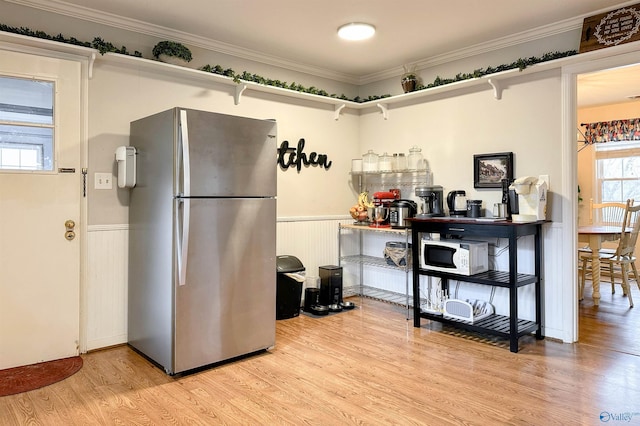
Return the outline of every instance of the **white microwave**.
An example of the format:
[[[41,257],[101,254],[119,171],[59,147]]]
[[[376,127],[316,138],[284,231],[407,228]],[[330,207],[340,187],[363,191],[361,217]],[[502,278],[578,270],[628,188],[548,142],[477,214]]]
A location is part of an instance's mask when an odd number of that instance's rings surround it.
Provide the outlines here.
[[[468,276],[488,271],[488,243],[483,241],[459,240],[437,240],[423,239],[421,244],[420,263],[421,269],[437,271]]]

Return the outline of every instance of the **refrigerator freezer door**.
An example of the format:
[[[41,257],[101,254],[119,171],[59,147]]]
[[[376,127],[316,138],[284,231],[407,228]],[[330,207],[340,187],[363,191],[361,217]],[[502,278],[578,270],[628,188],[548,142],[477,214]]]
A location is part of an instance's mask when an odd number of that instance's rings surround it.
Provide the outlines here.
[[[177,193],[185,197],[229,196],[242,197],[272,197],[276,195],[276,153],[276,122],[268,120],[261,120],[187,109],[177,109],[178,124],[180,128],[178,132],[177,166],[179,179]]]
[[[175,284],[174,374],[275,346],[276,246],[276,200],[267,198],[243,199],[191,198],[189,214],[190,231],[186,263],[186,276],[183,285]],[[183,203],[176,203],[176,208],[180,208]],[[185,212],[177,212],[178,216]]]

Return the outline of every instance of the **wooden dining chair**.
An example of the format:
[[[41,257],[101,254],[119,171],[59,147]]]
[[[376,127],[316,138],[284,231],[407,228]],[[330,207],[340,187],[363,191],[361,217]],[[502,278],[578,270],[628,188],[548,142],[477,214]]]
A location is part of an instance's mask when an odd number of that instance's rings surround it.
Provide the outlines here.
[[[627,206],[633,204],[633,199],[627,200],[627,203],[615,202],[594,203],[591,197],[589,203],[589,224],[593,225],[612,226],[622,226],[623,221],[628,223],[627,214]],[[591,248],[587,245],[578,248],[578,292],[579,300],[582,300],[585,276],[589,271],[585,266],[587,265],[586,258],[591,258],[592,254]],[[615,249],[601,249],[610,251],[612,255]],[[612,293],[615,292],[615,287],[612,283]]]
[[[628,200],[623,223],[621,230],[621,236],[617,248],[613,250],[609,249],[604,249],[599,251],[599,259],[603,268],[608,268],[612,286],[612,293],[615,293],[615,272],[619,271],[622,279],[621,285],[623,290],[623,296],[628,296],[630,308],[634,306],[629,283],[629,266],[633,272],[633,276],[639,289],[640,289],[640,280],[635,263],[636,259],[635,253],[635,249],[640,229],[640,204],[636,206],[631,205],[631,200]],[[586,274],[592,259],[588,256],[583,256],[582,261],[582,276],[581,287],[578,293],[583,294]],[[625,232],[626,228],[631,228],[631,232]]]
[[[621,224],[626,210],[626,203],[618,202],[612,202],[594,203],[592,198],[590,200],[589,217],[590,225],[617,226]],[[633,204],[633,199],[631,199],[631,203]]]

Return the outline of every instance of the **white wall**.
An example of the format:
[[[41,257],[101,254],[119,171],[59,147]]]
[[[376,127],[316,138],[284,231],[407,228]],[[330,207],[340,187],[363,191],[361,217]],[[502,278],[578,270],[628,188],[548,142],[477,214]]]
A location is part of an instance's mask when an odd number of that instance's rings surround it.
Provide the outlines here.
[[[358,145],[358,115],[345,111],[336,122],[332,106],[313,102],[247,91],[238,105],[234,105],[233,96],[234,86],[168,77],[163,73],[149,68],[125,67],[109,62],[108,57],[96,61],[93,77],[89,82],[89,174],[89,225],[98,225],[127,223],[128,190],[114,188],[110,190],[93,190],[93,173],[115,171],[114,151],[118,145],[128,145],[129,123],[136,119],[177,106],[250,117],[275,119],[278,124],[278,145],[285,140],[295,147],[301,137],[307,142],[304,151],[308,154],[313,151],[327,155],[332,164],[329,169],[313,166],[303,167],[299,173],[295,167],[278,171],[278,217],[347,214],[354,197],[348,186],[351,159],[361,155]],[[159,71],[165,66],[158,64]],[[273,161],[276,168],[275,152]]]
[[[372,149],[377,152],[407,150],[414,144],[420,147],[432,170],[434,184],[442,185],[446,194],[449,190],[464,189],[470,198],[484,200],[483,207],[490,207],[501,200],[501,190],[473,189],[473,155],[500,152],[514,152],[514,177],[529,175],[550,174],[551,190],[554,191],[554,181],[559,183],[562,166],[559,156],[549,155],[551,151],[557,151],[560,138],[560,75],[558,70],[513,78],[507,83],[508,87],[503,93],[502,100],[495,100],[490,86],[468,93],[461,93],[433,101],[390,109],[388,120],[381,120],[379,114],[365,112],[361,117],[361,151]],[[549,205],[552,220],[559,220],[559,206]]]
[[[545,225],[544,240],[544,281],[545,335],[563,339],[572,324],[565,324],[562,317],[562,294],[564,287],[575,285],[561,280],[562,261],[558,257],[562,243],[559,232],[562,226],[562,199],[567,196],[560,191],[563,169],[561,142],[561,83],[559,69],[525,76],[516,76],[508,81],[501,100],[494,100],[491,88],[451,93],[441,99],[390,109],[388,120],[383,120],[373,111],[364,113],[360,119],[361,133],[360,142],[362,152],[369,148],[381,153],[393,145],[395,151],[418,145],[427,159],[433,172],[433,183],[444,187],[445,194],[453,189],[464,189],[469,197],[483,200],[484,208],[501,200],[500,189],[473,189],[473,155],[498,152],[514,152],[514,176],[549,174],[551,192],[547,218],[554,220],[552,225]],[[531,289],[522,289],[523,318],[531,318],[534,307],[531,303]],[[523,256],[532,254],[532,247]],[[497,308],[504,311],[504,305]]]

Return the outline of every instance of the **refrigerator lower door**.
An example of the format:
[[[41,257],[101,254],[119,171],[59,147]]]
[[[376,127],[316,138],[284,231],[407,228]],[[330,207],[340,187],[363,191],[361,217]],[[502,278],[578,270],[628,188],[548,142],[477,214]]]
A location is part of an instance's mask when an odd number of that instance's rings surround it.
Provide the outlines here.
[[[184,282],[175,279],[174,374],[275,346],[276,264],[276,200],[269,198],[242,199],[230,198],[192,198],[176,204],[176,208],[184,210],[177,214],[176,226],[180,226],[187,219],[189,223],[189,236],[180,240],[187,242],[186,257],[181,259],[184,270]],[[182,217],[188,210],[188,218]]]

